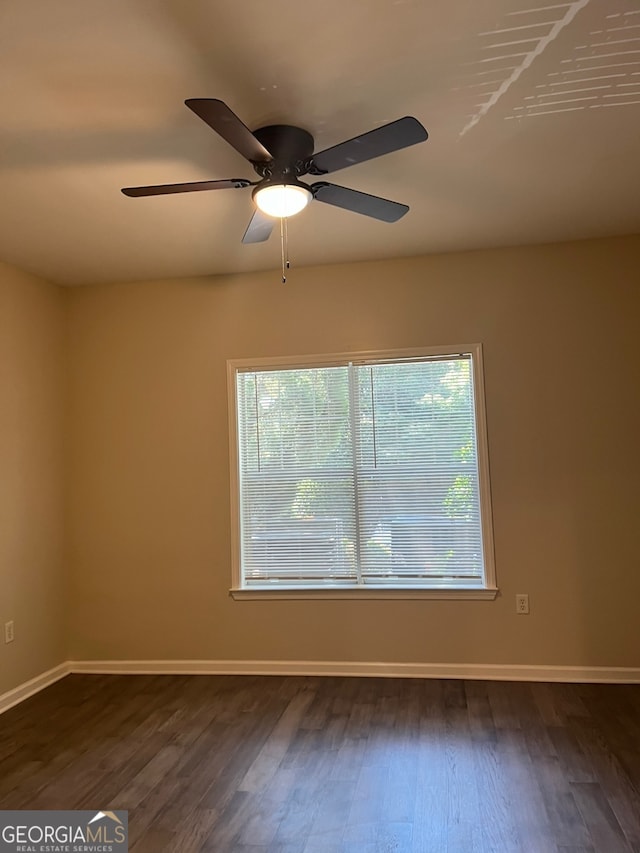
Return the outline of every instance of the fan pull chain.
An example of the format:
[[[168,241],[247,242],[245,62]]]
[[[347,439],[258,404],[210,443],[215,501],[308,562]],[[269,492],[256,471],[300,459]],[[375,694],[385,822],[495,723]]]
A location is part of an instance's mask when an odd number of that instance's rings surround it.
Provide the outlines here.
[[[286,269],[290,269],[290,264],[288,252],[288,220],[289,219],[285,218],[285,259]]]
[[[290,263],[288,255],[288,221],[286,217],[281,217],[280,221],[281,239],[281,251],[282,273],[282,283],[286,284],[286,272],[290,267]]]

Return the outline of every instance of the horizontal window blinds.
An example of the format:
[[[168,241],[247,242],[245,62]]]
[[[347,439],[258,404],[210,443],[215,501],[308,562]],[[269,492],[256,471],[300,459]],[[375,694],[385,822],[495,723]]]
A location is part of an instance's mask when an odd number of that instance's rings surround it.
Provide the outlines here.
[[[352,580],[355,576],[353,545],[355,535],[348,377],[347,366],[247,373],[238,375],[238,408],[240,432],[241,534],[242,566],[246,582],[257,581]]]
[[[469,353],[448,357],[360,362],[340,365],[241,371],[236,374],[237,417],[240,494],[240,552],[243,585],[417,585],[482,582],[483,572],[482,537],[472,363]]]

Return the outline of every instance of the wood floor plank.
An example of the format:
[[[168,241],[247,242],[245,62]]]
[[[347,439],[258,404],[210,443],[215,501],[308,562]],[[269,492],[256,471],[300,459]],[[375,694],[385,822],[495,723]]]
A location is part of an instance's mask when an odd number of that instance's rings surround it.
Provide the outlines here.
[[[592,843],[596,850],[605,850],[609,853],[633,853],[600,785],[596,783],[572,783],[571,786],[574,798],[589,832]]]
[[[495,726],[497,730],[502,730],[521,729],[521,724],[517,709],[511,684],[507,682],[499,681],[487,683],[487,693]]]
[[[569,846],[565,845],[558,845],[556,848],[558,853],[599,853],[591,845],[585,846],[581,846],[573,845]]]
[[[499,747],[491,743],[475,744],[474,753],[476,776],[481,792],[479,796],[479,818],[484,848],[491,850],[500,850],[508,853],[522,849],[519,834],[515,820],[516,803],[512,800],[512,794],[501,758]]]
[[[304,692],[294,698],[286,708],[242,780],[239,790],[253,793],[263,790],[274,778],[305,713],[315,696],[312,692]]]
[[[557,843],[568,845],[574,844],[588,846],[591,842],[591,838],[574,798],[570,783],[563,775],[562,767],[556,756],[546,756],[534,755],[532,758],[542,793],[548,818],[552,831]]]
[[[169,853],[176,850],[175,843],[175,834],[167,830],[157,830],[153,828],[148,828],[145,833],[130,845],[130,853]]]
[[[480,681],[468,682],[465,691],[469,725],[469,729],[474,740],[496,743],[497,738],[496,728],[491,705],[488,694],[486,682]]]
[[[636,853],[640,853],[640,822],[638,818],[640,811],[640,786],[635,785],[626,770],[623,762],[610,747],[606,738],[595,720],[581,718],[571,721],[572,731],[589,764],[593,769],[595,779],[599,782],[632,850]]]
[[[319,804],[320,798],[327,785],[334,784],[331,776],[336,758],[336,752],[332,750],[298,755],[297,763],[291,767],[295,770],[294,782],[275,836],[273,843],[288,844],[309,838]]]
[[[562,767],[563,774],[569,782],[582,782],[589,783],[597,781],[593,763],[585,755],[573,731],[569,728],[565,726],[548,728],[548,735],[554,746],[555,752]]]
[[[260,676],[79,676],[69,676],[0,716],[0,808],[127,808],[132,853],[455,853],[640,853],[640,685],[541,684],[445,680]]]
[[[446,850],[448,833],[447,821],[448,804],[444,793],[447,789],[447,749],[445,740],[447,712],[453,717],[456,706],[461,718],[466,721],[466,703],[457,691],[451,692],[449,684],[426,684],[421,699],[422,714],[420,718],[414,746],[418,765],[413,819],[412,850],[416,853],[426,850]]]
[[[529,756],[523,756],[499,744],[498,748],[506,786],[509,792],[509,798],[512,805],[512,817],[515,829],[523,847],[529,853],[548,853],[555,848],[555,834],[548,815],[535,767]]]

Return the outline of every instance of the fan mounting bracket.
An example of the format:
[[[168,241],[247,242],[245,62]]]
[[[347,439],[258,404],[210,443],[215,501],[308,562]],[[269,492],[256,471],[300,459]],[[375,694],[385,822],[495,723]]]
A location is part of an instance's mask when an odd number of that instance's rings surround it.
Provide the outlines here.
[[[303,129],[294,126],[284,125],[271,125],[254,130],[253,134],[259,141],[272,155],[272,160],[264,162],[252,162],[253,167],[257,174],[264,178],[284,179],[288,176],[298,177],[307,173],[314,149],[314,140],[312,135]]]

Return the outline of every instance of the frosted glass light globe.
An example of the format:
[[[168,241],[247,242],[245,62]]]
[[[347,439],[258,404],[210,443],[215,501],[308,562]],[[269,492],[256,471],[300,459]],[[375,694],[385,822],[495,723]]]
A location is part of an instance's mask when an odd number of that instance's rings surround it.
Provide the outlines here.
[[[257,206],[261,211],[269,216],[280,218],[291,217],[304,209],[312,198],[312,194],[310,190],[299,184],[271,184],[257,189],[254,193],[254,200]]]

